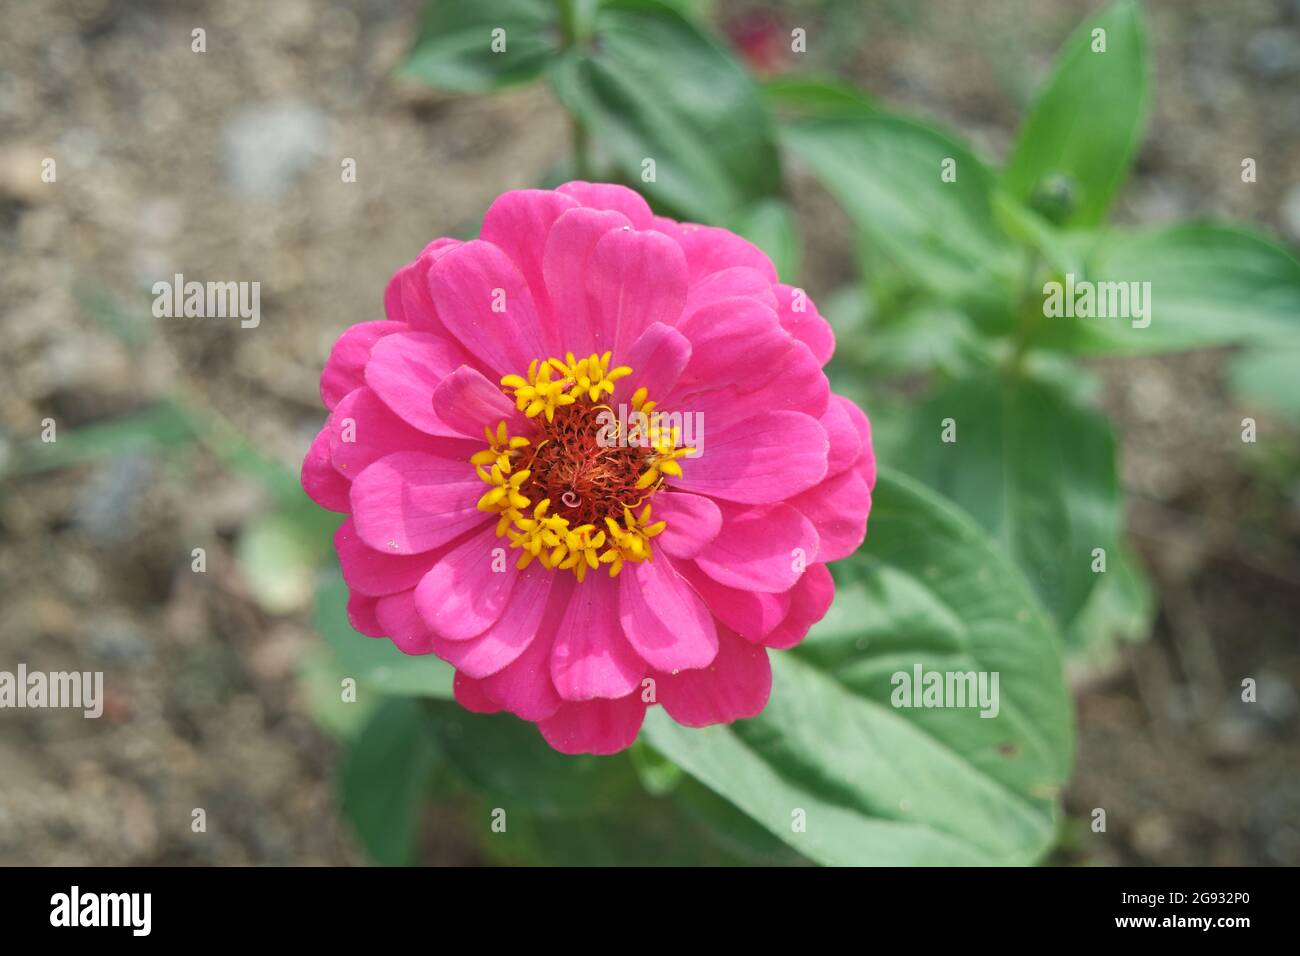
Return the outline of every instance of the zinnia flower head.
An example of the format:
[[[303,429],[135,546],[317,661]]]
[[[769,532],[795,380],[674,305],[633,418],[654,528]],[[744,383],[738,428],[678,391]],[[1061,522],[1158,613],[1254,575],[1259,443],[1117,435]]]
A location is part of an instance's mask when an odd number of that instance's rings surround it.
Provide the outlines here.
[[[354,324],[335,343],[321,377],[321,396],[331,415],[303,461],[302,486],[324,508],[349,515],[335,536],[355,630],[391,640],[406,654],[436,654],[456,667],[456,699],[473,712],[507,711],[536,724],[551,746],[566,753],[613,753],[633,743],[649,706],[659,704],[682,725],[703,726],[757,715],[772,690],[768,651],[791,648],[825,614],[835,590],[826,563],[849,555],[863,540],[875,474],[868,419],[851,401],[832,394],[822,368],[834,350],[832,331],[802,291],[782,284],[764,253],[726,230],[656,218],[637,193],[615,185],[570,182],[556,190],[509,191],[491,204],[478,241],[436,240],[392,278],[385,294],[386,320]]]

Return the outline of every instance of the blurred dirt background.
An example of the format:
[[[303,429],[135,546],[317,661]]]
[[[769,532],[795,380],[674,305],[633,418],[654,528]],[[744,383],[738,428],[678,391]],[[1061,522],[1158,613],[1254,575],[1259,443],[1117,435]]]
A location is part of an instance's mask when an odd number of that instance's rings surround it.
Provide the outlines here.
[[[420,2],[5,0],[0,31],[0,457],[53,416],[62,435],[175,395],[208,410],[293,471],[322,419],[316,378],[330,343],[347,324],[381,316],[381,293],[389,275],[436,235],[469,231],[498,192],[534,184],[566,156],[566,119],[541,85],[490,97],[443,96],[390,78],[412,39]],[[289,589],[271,609],[232,557],[237,531],[269,508],[266,489],[202,449],[179,458],[149,450],[63,471],[16,477],[0,487],[0,669],[103,669],[108,690],[104,720],[51,711],[0,714],[0,864],[359,863],[365,858],[338,819],[333,778],[339,746],[311,720],[300,668],[316,642],[305,594]],[[1108,668],[1075,674],[1081,730],[1059,861],[1086,864],[1300,864],[1300,747],[1295,690],[1300,686],[1300,485],[1295,431],[1233,401],[1221,385],[1222,354],[1101,363],[1106,406],[1120,428],[1135,544],[1159,586],[1156,634]],[[1154,0],[1147,5],[1156,76],[1148,135],[1119,208],[1121,221],[1151,223],[1194,214],[1234,216],[1300,243],[1300,1]],[[828,61],[889,103],[933,117],[972,136],[987,155],[1004,156],[1025,99],[1063,38],[1096,3],[1078,0],[876,0],[872,2],[718,3],[714,12],[756,64],[795,67],[767,42],[773,25],[836,35]],[[231,320],[153,319],[148,287],[172,275],[262,282],[262,325],[244,330]],[[816,186],[792,176],[807,246],[803,282],[816,299],[854,271],[850,228]],[[453,806],[430,810],[423,860],[475,863],[481,856]],[[1233,704],[1243,676],[1258,680],[1261,703],[1247,720]],[[1245,448],[1238,437],[1243,414],[1261,418],[1259,447]],[[1107,809],[1108,833],[1092,834],[1085,823],[1096,806]],[[1240,182],[1242,157],[1258,159],[1258,183]],[[208,573],[191,573],[194,546],[208,548]],[[40,182],[42,158],[57,159],[57,184]],[[191,811],[207,810],[207,833],[191,832]],[[193,28],[206,29],[207,53],[191,52]],[[357,183],[341,182],[343,159],[356,159]]]

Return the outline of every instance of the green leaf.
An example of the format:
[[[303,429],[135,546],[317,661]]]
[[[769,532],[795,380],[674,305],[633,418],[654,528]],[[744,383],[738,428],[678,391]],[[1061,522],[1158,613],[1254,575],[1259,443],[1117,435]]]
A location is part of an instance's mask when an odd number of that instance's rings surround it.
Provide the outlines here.
[[[1243,401],[1252,404],[1257,403],[1274,412],[1300,421],[1300,339],[1289,348],[1285,347],[1248,349],[1240,352],[1231,359],[1227,372],[1228,383]]]
[[[1057,793],[1068,772],[1071,744],[1068,700],[1062,677],[1059,637],[1026,583],[971,519],[909,479],[885,471],[876,485],[868,541],[852,560],[831,611],[795,652],[771,654],[774,679],[770,703],[759,717],[730,725],[687,730],[653,707],[644,730],[650,744],[807,857],[824,864],[967,865],[1030,863],[1048,848],[1053,837]],[[998,714],[984,719],[977,708],[910,708],[893,706],[897,673],[912,675],[915,665],[927,671],[999,673]]]
[[[776,199],[759,200],[745,209],[729,224],[732,230],[761,248],[772,260],[782,281],[791,284],[797,281],[800,263],[800,239],[791,208],[784,201]]]
[[[382,865],[405,865],[412,861],[418,843],[421,808],[438,756],[428,732],[419,701],[399,698],[385,702],[361,731],[343,763],[339,780],[340,798],[343,815],[350,823],[371,856]]]
[[[478,789],[509,807],[527,808],[530,813],[549,816],[583,815],[596,808],[617,806],[623,797],[641,791],[636,775],[626,756],[566,756],[550,748],[534,725],[507,714],[474,714],[451,702],[427,702],[430,726],[448,760]]]
[[[725,222],[748,203],[780,192],[779,161],[770,122],[753,81],[733,57],[698,27],[669,6],[655,0],[611,0],[596,12],[593,40],[570,49],[549,73],[559,100],[590,132],[618,174],[674,213],[705,222]],[[647,159],[654,162],[654,181],[647,181]]]
[[[1105,418],[1077,404],[1057,387],[1026,378],[1016,379],[984,374],[943,387],[916,410],[903,468],[962,507],[1002,544],[1063,627],[1068,625],[1086,602],[1099,576],[1092,572],[1093,548],[1114,552],[1122,513],[1112,430]],[[954,422],[956,441],[942,441],[946,418]]]
[[[1010,299],[1016,260],[1015,250],[996,226],[991,202],[993,177],[984,164],[958,141],[922,123],[906,118],[880,113],[870,115],[821,117],[783,125],[782,142],[806,163],[841,204],[870,243],[939,297],[955,301],[968,300],[986,305],[1001,304]],[[947,182],[942,178],[946,161],[954,160],[955,181]]]
[[[846,114],[858,114],[874,112],[877,108],[869,96],[861,90],[833,77],[804,76],[792,74],[782,74],[762,80],[762,93],[770,108],[785,116],[791,117]]]
[[[175,403],[165,401],[149,408],[113,419],[67,430],[56,427],[55,441],[47,443],[35,437],[15,444],[5,471],[18,474],[39,472],[78,465],[127,453],[144,454],[187,446],[196,440],[195,428],[190,415]]]
[[[236,545],[236,557],[252,595],[262,608],[271,614],[283,614],[307,606],[313,594],[318,568],[328,549],[330,538],[289,513],[274,513],[256,518],[241,529]]]
[[[525,82],[537,76],[562,48],[562,31],[556,3],[551,0],[495,0],[491,3],[473,3],[462,0],[429,0],[414,48],[398,72],[442,89],[470,92],[485,92]]]
[[[1101,222],[1125,177],[1142,134],[1145,110],[1147,74],[1144,28],[1138,6],[1130,0],[1119,0],[1080,26],[1064,45],[1053,74],[1039,93],[1021,127],[1005,172],[1004,183],[1014,196],[1046,213],[1051,220],[1073,226],[1094,226]],[[1095,30],[1104,30],[1105,52],[1094,52]]]
[[[1101,575],[1088,601],[1065,634],[1066,651],[1069,662],[1091,668],[1108,667],[1114,662],[1118,645],[1122,642],[1142,640],[1149,635],[1155,617],[1155,599],[1141,561],[1122,541],[1113,553],[1109,553],[1106,571]]]
[[[1096,284],[1098,302],[1106,283],[1124,283],[1130,303],[1127,317],[1099,318],[1043,317],[1034,335],[1037,344],[1088,354],[1129,354],[1159,352],[1243,342],[1294,341],[1300,333],[1300,263],[1291,251],[1263,235],[1247,229],[1211,223],[1188,223],[1156,230],[1136,232],[1113,231],[1096,236],[1087,257],[1087,279]],[[1138,316],[1133,292],[1141,295],[1145,315]]]
[[[385,638],[374,638],[362,635],[351,628],[346,611],[348,589],[337,569],[321,575],[316,596],[315,627],[335,653],[338,666],[345,675],[377,691],[394,695],[451,698],[454,670],[450,665],[433,655],[412,656],[404,654]]]

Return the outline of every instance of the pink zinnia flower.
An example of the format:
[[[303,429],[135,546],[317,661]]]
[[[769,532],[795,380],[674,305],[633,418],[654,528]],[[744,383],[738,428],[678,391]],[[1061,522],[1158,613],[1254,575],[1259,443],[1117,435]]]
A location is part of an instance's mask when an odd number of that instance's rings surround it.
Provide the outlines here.
[[[835,590],[825,563],[849,555],[863,540],[875,474],[868,419],[852,402],[831,394],[822,368],[834,349],[832,330],[801,291],[780,283],[765,254],[731,232],[655,217],[639,194],[619,186],[574,182],[554,190],[509,191],[492,203],[477,241],[436,240],[392,278],[384,296],[387,320],[357,323],[337,340],[321,376],[321,395],[331,414],[303,463],[302,486],[324,508],[350,515],[335,534],[353,627],[365,635],[390,638],[406,654],[435,654],[454,665],[456,698],[474,712],[508,711],[536,724],[551,746],[566,753],[613,753],[633,743],[649,705],[659,703],[680,724],[701,726],[755,716],[772,689],[768,650],[792,648],[825,613]]]

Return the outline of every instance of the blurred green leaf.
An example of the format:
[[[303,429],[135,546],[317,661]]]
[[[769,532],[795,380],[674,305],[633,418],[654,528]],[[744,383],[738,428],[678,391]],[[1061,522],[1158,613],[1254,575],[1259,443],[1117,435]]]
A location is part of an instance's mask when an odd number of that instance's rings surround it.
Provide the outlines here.
[[[241,529],[236,545],[236,557],[248,586],[258,604],[270,614],[283,614],[304,607],[309,603],[315,586],[318,569],[328,551],[330,540],[327,533],[288,513],[272,513],[256,518]]]
[[[723,223],[752,201],[780,193],[779,160],[769,119],[753,80],[733,57],[691,21],[658,0],[610,0],[596,12],[593,39],[568,50],[549,73],[556,93],[567,109],[586,127],[618,174],[674,213],[704,222]],[[654,161],[655,180],[645,181],[646,160]]]
[[[787,203],[778,199],[765,199],[752,204],[745,209],[728,224],[733,231],[752,242],[768,254],[775,266],[782,282],[796,284],[799,271],[801,254],[800,239],[791,209]]]
[[[400,73],[442,89],[471,92],[485,92],[525,82],[537,76],[562,48],[562,30],[555,0],[495,0],[491,3],[473,3],[462,0],[432,0],[426,6],[420,31],[411,53],[399,69]],[[493,50],[494,43],[505,45],[503,50]]]
[[[1114,660],[1117,647],[1121,642],[1142,640],[1150,634],[1155,615],[1155,598],[1141,561],[1126,544],[1121,542],[1114,551],[1108,554],[1107,571],[1101,575],[1086,604],[1065,634],[1067,660],[1091,667],[1105,667]]]
[[[1149,282],[1149,296],[1143,294],[1147,317],[1086,318],[1042,317],[1033,337],[1037,344],[1088,354],[1132,354],[1177,350],[1242,342],[1295,341],[1300,333],[1300,263],[1289,249],[1252,230],[1212,223],[1187,223],[1157,230],[1133,232],[1115,230],[1096,236],[1087,255],[1088,279],[1096,284]]]
[[[875,490],[870,532],[863,550],[840,566],[849,568],[830,612],[795,652],[772,655],[774,686],[768,707],[755,719],[701,729],[684,729],[653,707],[644,730],[650,744],[806,856],[820,863],[906,865],[1031,863],[1053,840],[1056,796],[1068,770],[1071,742],[1068,700],[1062,678],[1060,638],[1024,580],[971,519],[909,479],[885,472]],[[998,715],[984,719],[977,708],[903,708],[893,706],[895,672],[911,675],[916,664],[928,671],[998,672]],[[799,832],[800,810],[807,828]]]
[[[782,126],[782,141],[809,166],[841,204],[867,239],[922,285],[943,299],[1000,305],[1010,299],[1017,252],[996,226],[991,203],[993,178],[982,162],[959,142],[920,122],[879,112],[871,115],[826,117],[793,122]],[[942,181],[946,161],[954,162],[955,181]]]
[[[39,472],[78,465],[111,457],[124,453],[144,453],[186,446],[196,441],[196,431],[190,415],[176,403],[162,402],[149,408],[113,419],[69,429],[56,426],[55,441],[47,443],[35,437],[14,444],[6,471],[19,474]]]
[[[1300,421],[1300,337],[1291,347],[1253,348],[1241,351],[1229,361],[1227,376],[1230,386],[1245,402],[1262,405],[1267,409]]]
[[[792,74],[781,74],[762,80],[762,93],[770,108],[784,117],[794,118],[798,117],[870,113],[878,109],[867,93],[834,77],[807,76]]]
[[[1041,90],[1023,122],[1005,172],[1004,183],[1015,197],[1045,213],[1054,221],[1073,226],[1095,226],[1103,220],[1113,198],[1127,174],[1134,151],[1141,139],[1145,111],[1147,72],[1144,30],[1140,10],[1132,0],[1117,0],[1080,26],[1064,45],[1053,74]],[[1094,52],[1094,34],[1098,30],[1104,31],[1105,52]]]
[[[1095,547],[1114,554],[1121,520],[1121,498],[1116,474],[1114,440],[1109,423],[1099,415],[1077,404],[1058,387],[1026,378],[1016,379],[986,374],[943,386],[916,409],[904,459],[895,463],[963,508],[1002,544],[1064,628],[1082,608],[1099,577],[1091,569]],[[955,423],[955,442],[942,441],[946,418]]]
[[[338,665],[345,675],[378,691],[394,695],[451,698],[454,670],[450,665],[433,655],[412,656],[404,654],[385,638],[373,638],[357,633],[350,625],[346,611],[348,589],[337,569],[333,568],[320,576],[316,594],[315,627],[335,653]]]
[[[384,865],[404,865],[412,862],[418,844],[420,813],[431,776],[438,762],[438,756],[427,729],[427,722],[418,701],[398,698],[385,701],[358,735],[342,766],[339,782],[342,811],[373,859]]]
[[[304,655],[297,673],[297,688],[306,710],[316,724],[333,736],[342,740],[350,740],[356,737],[382,703],[382,699],[374,695],[361,695],[354,701],[344,700],[342,681],[348,676],[339,666],[331,649],[324,645],[314,645]]]

